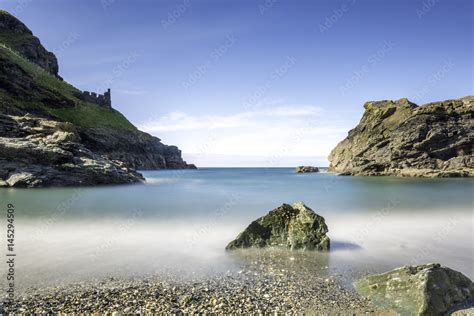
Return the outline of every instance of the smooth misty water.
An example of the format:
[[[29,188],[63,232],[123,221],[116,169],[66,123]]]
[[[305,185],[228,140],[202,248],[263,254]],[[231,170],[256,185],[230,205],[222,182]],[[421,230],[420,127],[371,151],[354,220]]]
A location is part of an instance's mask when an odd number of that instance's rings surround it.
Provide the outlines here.
[[[170,273],[185,277],[202,277],[239,268],[239,256],[224,251],[224,247],[251,221],[283,203],[291,203],[302,200],[327,220],[333,250],[328,254],[314,252],[303,256],[314,258],[314,265],[328,266],[331,274],[343,274],[350,280],[368,272],[380,272],[405,264],[439,262],[474,277],[473,263],[474,253],[473,195],[474,179],[424,179],[381,177],[340,177],[329,173],[299,174],[288,168],[276,169],[248,168],[244,169],[208,169],[177,171],[156,171],[144,172],[148,183],[144,185],[110,186],[89,188],[25,189],[0,189],[0,200],[4,209],[7,203],[14,203],[16,211],[17,287],[47,285],[94,278]],[[3,237],[0,255],[5,256],[5,237]]]

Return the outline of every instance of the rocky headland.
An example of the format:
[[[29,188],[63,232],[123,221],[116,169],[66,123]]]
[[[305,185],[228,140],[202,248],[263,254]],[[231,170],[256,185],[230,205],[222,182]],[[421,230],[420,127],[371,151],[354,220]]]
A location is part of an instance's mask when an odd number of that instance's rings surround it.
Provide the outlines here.
[[[419,106],[407,100],[367,102],[364,106],[365,112],[359,124],[349,132],[348,136],[333,149],[328,158],[330,162],[329,170],[344,175],[358,175],[377,176],[381,175],[431,177],[461,177],[474,176],[474,158],[473,154],[474,140],[473,118],[474,110],[474,96],[468,96],[463,98],[431,103]]]
[[[109,159],[120,160],[132,168],[145,170],[168,169],[195,169],[196,167],[192,164],[188,164],[182,159],[181,150],[175,146],[163,144],[160,139],[149,134],[139,131],[133,131],[125,129],[113,129],[98,127],[94,128],[79,129],[79,134],[84,145],[96,153],[107,156]]]
[[[0,149],[0,162],[2,169],[0,176],[0,186],[20,186],[25,187],[112,184],[138,182],[144,179],[135,169],[182,169],[197,168],[182,159],[181,152],[177,147],[163,144],[160,139],[140,131],[119,112],[111,107],[110,90],[103,95],[81,91],[64,81],[59,75],[59,70],[56,56],[44,48],[39,40],[26,25],[7,12],[0,10]]]

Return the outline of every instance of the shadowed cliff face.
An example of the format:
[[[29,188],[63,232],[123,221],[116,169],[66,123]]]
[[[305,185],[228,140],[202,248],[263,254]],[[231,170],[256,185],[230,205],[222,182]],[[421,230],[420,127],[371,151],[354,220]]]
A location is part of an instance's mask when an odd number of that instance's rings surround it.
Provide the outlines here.
[[[122,130],[115,130],[100,128],[94,128],[92,129],[86,129],[81,131],[81,137],[83,142],[89,149],[115,160],[119,160],[124,162],[131,167],[137,169],[151,170],[158,169],[194,169],[195,165],[189,165],[182,159],[180,150],[175,146],[168,146],[161,143],[160,139],[143,132],[137,132]]]
[[[468,96],[463,98],[431,103],[419,106],[407,100],[368,102],[364,106],[366,110],[358,126],[351,130],[347,138],[337,145],[329,155],[330,165],[330,170],[336,172],[348,175],[385,175],[408,176],[474,176],[474,170],[473,145],[474,147],[473,132],[474,96]]]
[[[46,50],[41,44],[40,40],[34,36],[31,30],[24,24],[6,11],[0,10],[0,38],[1,42],[18,52],[34,63],[38,65],[50,73],[60,78],[57,71],[59,70],[57,58],[54,54]]]

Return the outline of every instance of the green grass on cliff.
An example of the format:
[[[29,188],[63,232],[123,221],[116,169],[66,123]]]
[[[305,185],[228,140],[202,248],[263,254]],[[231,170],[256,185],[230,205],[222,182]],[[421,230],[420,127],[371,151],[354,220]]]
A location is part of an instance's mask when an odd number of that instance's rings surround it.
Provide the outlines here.
[[[83,103],[75,108],[68,108],[50,109],[50,113],[64,120],[85,128],[105,127],[108,128],[118,128],[130,130],[136,130],[136,127],[131,124],[119,111],[113,110],[111,111],[102,109],[96,105],[91,105],[87,103]]]
[[[79,90],[74,87],[66,82],[62,81],[55,77],[39,66],[31,62],[12,49],[7,45],[3,43],[3,39],[0,34],[0,54],[5,57],[10,61],[20,66],[23,70],[29,74],[34,78],[36,83],[48,89],[56,91],[61,94],[61,95],[70,99],[73,98],[73,92],[79,92]]]
[[[29,41],[33,38],[33,36],[29,34],[21,34],[8,32],[4,31],[0,31],[0,36],[1,42],[8,46],[9,47],[17,47],[22,44]]]
[[[25,111],[30,111],[45,112],[62,120],[70,122],[79,127],[88,128],[100,127],[115,128],[131,130],[137,130],[135,126],[128,121],[121,113],[115,110],[111,111],[93,104],[87,103],[74,96],[82,92],[70,84],[55,77],[39,66],[31,62],[10,48],[6,39],[5,34],[0,33],[0,57],[4,58],[20,67],[33,78],[35,83],[49,92],[59,99],[75,105],[74,107],[51,107],[46,103],[38,100],[44,99],[44,96],[33,94],[36,92],[30,91],[31,95],[24,99],[11,95],[0,87],[0,99],[7,106],[13,106]]]

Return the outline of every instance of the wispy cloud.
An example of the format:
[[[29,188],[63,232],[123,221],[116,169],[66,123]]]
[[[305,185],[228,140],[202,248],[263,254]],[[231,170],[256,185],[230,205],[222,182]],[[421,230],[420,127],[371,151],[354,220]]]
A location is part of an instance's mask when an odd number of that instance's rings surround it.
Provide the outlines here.
[[[148,91],[140,89],[115,89],[114,93],[115,92],[121,93],[127,95],[143,95],[147,93],[148,93]]]
[[[267,123],[271,120],[274,124],[279,121],[301,117],[316,116],[321,113],[321,108],[314,106],[277,106],[279,107],[263,108],[258,110],[241,112],[227,115],[209,115],[193,116],[183,112],[173,112],[141,124],[138,127],[150,133],[159,132],[188,131],[192,130],[213,129],[235,128],[240,127],[258,126]]]
[[[177,144],[189,160],[205,166],[267,166],[272,167],[290,165],[299,161],[300,163],[313,161],[321,165],[328,164],[320,157],[326,157],[334,146],[346,136],[348,128],[354,125],[352,121],[348,123],[345,117],[317,106],[307,105],[283,106],[279,105],[254,107],[253,109],[229,114],[211,114],[193,115],[183,112],[173,112],[137,125],[141,129],[160,137],[165,143]]]

